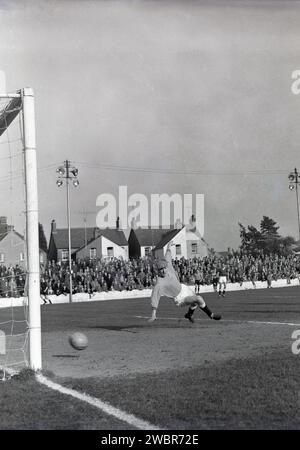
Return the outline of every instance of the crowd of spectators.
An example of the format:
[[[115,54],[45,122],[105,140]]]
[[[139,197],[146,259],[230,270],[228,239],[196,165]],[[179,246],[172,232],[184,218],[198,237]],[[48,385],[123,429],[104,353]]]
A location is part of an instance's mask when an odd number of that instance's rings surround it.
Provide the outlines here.
[[[19,297],[24,295],[24,293],[26,282],[26,274],[20,266],[17,265],[13,267],[6,267],[4,266],[0,267],[0,297]]]
[[[287,256],[269,255],[252,256],[238,252],[232,252],[222,257],[211,255],[203,259],[197,258],[188,259],[182,258],[173,260],[174,267],[178,274],[180,282],[190,285],[197,283],[201,285],[212,285],[216,288],[219,272],[226,273],[228,282],[242,284],[247,281],[251,281],[254,286],[256,281],[266,281],[270,288],[273,280],[286,279],[288,285],[293,278],[300,278],[300,256],[292,255]],[[157,272],[155,261],[151,258],[142,258],[126,261],[120,259],[104,260],[94,260],[72,261],[72,287],[73,293],[87,293],[91,296],[98,292],[117,291],[129,291],[136,289],[152,288],[156,284]],[[45,267],[41,267],[41,294],[45,296],[54,295],[68,294],[70,290],[70,281],[68,263],[49,261]],[[26,289],[26,274],[20,266],[6,268],[2,266],[0,270],[0,297],[21,297]]]
[[[296,255],[282,256],[273,254],[269,255],[262,254],[256,257],[238,252],[232,252],[221,258],[214,256],[207,257],[201,260],[175,260],[174,265],[182,283],[190,284],[194,284],[197,279],[201,285],[216,285],[221,271],[225,275],[229,283],[238,283],[241,285],[245,282],[251,281],[255,285],[255,281],[266,281],[269,287],[273,280],[286,279],[289,285],[292,278],[300,278],[300,256]]]

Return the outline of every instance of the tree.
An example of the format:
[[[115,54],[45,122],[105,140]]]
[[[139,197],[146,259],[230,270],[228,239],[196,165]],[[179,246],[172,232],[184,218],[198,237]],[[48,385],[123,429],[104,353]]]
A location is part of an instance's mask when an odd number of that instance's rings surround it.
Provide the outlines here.
[[[296,242],[291,236],[283,237],[278,234],[279,227],[274,220],[264,215],[260,223],[260,231],[252,225],[250,225],[246,228],[239,222],[241,243],[240,249],[255,256],[261,253],[268,254],[274,253],[281,255],[288,255],[292,250],[292,245]]]
[[[264,239],[271,238],[278,238],[280,237],[278,232],[279,226],[276,226],[276,222],[272,219],[266,216],[263,216],[263,218],[260,223],[260,231]]]
[[[290,236],[288,236],[280,238],[280,244],[281,250],[280,248],[280,253],[286,256],[291,253],[296,242],[294,238]]]
[[[40,222],[39,225],[39,248],[43,250],[47,253],[47,247],[48,249],[47,242],[44,231],[43,226]]]
[[[281,254],[282,246],[281,237],[278,232],[279,227],[274,220],[264,215],[260,223],[260,228],[261,234],[263,238],[263,247],[264,253],[268,254],[273,253],[277,254]]]
[[[240,223],[239,224],[240,229],[241,245],[241,250],[247,253],[254,254],[252,255],[257,255],[262,250],[263,246],[263,238],[261,232],[258,230],[252,225],[248,226],[247,229]]]

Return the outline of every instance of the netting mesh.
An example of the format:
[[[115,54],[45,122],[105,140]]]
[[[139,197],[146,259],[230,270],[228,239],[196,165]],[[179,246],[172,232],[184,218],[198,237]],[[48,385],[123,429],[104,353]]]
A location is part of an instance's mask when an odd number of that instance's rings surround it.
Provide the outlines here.
[[[0,365],[2,369],[1,378],[6,379],[11,372],[28,365],[27,348],[29,330],[28,317],[27,278],[25,196],[25,187],[22,124],[22,102],[20,97],[14,98],[0,98]]]

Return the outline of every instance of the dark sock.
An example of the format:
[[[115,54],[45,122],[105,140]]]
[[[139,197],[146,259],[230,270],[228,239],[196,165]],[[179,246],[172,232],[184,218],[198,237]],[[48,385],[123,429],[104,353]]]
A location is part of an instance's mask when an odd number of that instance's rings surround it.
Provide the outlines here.
[[[200,308],[211,318],[212,314],[212,312],[208,307],[206,304],[205,306]]]
[[[187,313],[190,317],[192,316],[196,308],[197,307],[189,307],[189,309]]]

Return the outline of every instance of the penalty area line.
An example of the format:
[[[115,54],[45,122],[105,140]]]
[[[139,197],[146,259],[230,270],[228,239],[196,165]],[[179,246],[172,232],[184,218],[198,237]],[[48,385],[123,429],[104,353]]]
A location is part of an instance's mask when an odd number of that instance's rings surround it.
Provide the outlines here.
[[[100,410],[109,415],[113,416],[117,419],[121,421],[125,422],[133,426],[138,429],[145,430],[161,430],[158,427],[153,425],[146,421],[142,420],[131,414],[129,414],[104,402],[99,399],[66,387],[52,381],[46,377],[40,374],[36,374],[37,381],[47,387],[65,395],[67,395],[84,402]]]
[[[221,322],[244,323],[258,324],[277,325],[299,326],[300,328],[300,323],[281,322],[263,321],[236,320],[226,319],[221,319],[220,323]],[[168,317],[161,317],[156,320],[167,320],[176,321],[180,320],[180,318]],[[150,319],[150,317],[142,316],[134,316],[135,318],[144,319]],[[200,319],[199,322],[204,321],[211,321],[211,319]]]

